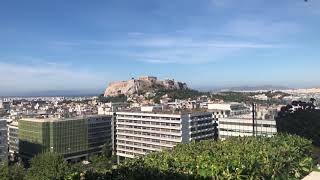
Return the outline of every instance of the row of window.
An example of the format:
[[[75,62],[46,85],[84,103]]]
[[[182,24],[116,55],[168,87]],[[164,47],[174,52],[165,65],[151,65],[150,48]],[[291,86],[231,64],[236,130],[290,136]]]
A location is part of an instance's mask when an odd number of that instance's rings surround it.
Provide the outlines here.
[[[129,145],[138,146],[142,148],[144,147],[157,149],[161,150],[159,149],[163,148],[163,146],[151,144],[142,143],[127,141],[122,140],[118,140],[118,143],[125,144],[125,145]]]
[[[118,113],[117,117],[121,117],[132,118],[137,118],[150,119],[154,119],[165,120],[180,121],[180,118],[164,117],[147,116],[143,116],[131,115],[119,115]]]
[[[143,153],[149,153],[154,152],[154,151],[146,149],[133,147],[126,146],[120,145],[118,145],[118,149],[119,148],[127,150],[135,151]],[[163,149],[165,149],[164,147]]]
[[[175,139],[179,139],[182,137],[180,136],[171,135],[163,134],[156,133],[142,132],[130,130],[117,130],[117,134],[120,133],[132,134],[137,135],[149,136],[158,137],[164,138]]]
[[[174,142],[165,140],[161,140],[149,138],[138,137],[130,136],[119,135],[116,137],[123,139],[128,139],[138,141],[148,142],[157,143],[171,145],[176,145],[177,143],[178,142]]]
[[[246,133],[250,133],[254,132],[251,130],[237,129],[230,129],[220,128],[220,132],[222,131],[227,132],[231,132]],[[272,130],[268,131],[265,131],[258,129],[258,133],[271,133],[276,132]]]
[[[245,126],[252,126],[253,124],[254,123],[250,123],[234,122],[227,122],[223,121],[218,123],[221,125],[230,125]],[[269,127],[276,128],[276,125],[270,124],[255,124],[256,127]]]
[[[165,132],[180,133],[180,130],[172,129],[162,128],[158,128],[148,127],[140,126],[124,125],[120,125],[119,123],[118,127],[121,128],[135,129],[146,130],[154,131]]]
[[[206,120],[198,121],[194,121],[190,122],[191,127],[192,126],[195,125],[199,125],[208,123],[212,123],[213,122],[212,119],[208,119]]]
[[[191,131],[194,131],[201,130],[214,128],[214,125],[212,124],[204,126],[196,127],[191,128]]]
[[[211,134],[214,132],[212,131],[206,131],[202,132],[191,134],[191,138],[202,136]]]
[[[175,127],[180,127],[180,123],[172,123],[156,122],[145,121],[133,120],[118,120],[119,123],[128,123],[137,124],[152,125],[162,126]]]

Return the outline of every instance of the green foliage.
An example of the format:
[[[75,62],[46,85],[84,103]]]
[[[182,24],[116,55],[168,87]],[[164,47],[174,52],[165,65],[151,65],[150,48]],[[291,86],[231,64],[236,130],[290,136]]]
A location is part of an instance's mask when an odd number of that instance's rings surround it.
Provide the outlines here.
[[[0,165],[0,179],[3,180],[9,180],[9,169],[8,165]]]
[[[300,109],[295,112],[288,112],[291,111],[287,108],[283,108],[281,112],[280,111],[279,116],[277,119],[277,126],[278,132],[283,132],[287,133],[294,134],[304,137],[313,141],[313,144],[319,147],[320,147],[320,111],[313,109]]]
[[[102,94],[98,97],[98,101],[103,102],[127,102],[127,97],[125,95],[121,94],[117,96],[112,96],[104,97],[104,95]]]
[[[258,94],[260,93],[253,93],[235,92],[222,92],[224,93],[214,94],[211,97],[211,98],[216,99],[220,99],[226,102],[236,102],[253,103],[251,102],[258,104],[280,104],[283,102],[280,100],[274,99],[270,99],[266,101],[255,99],[250,96],[253,96]],[[272,96],[269,94],[267,94],[267,96]]]
[[[27,173],[26,179],[29,180],[35,180],[33,179],[40,180],[49,180],[47,179],[56,180],[64,179],[69,173],[70,175],[70,168],[68,164],[63,158],[61,155],[55,153],[47,152],[48,153],[40,154],[31,159],[30,166]]]
[[[101,174],[106,174],[111,173],[111,169],[116,166],[117,161],[116,156],[111,156],[109,153],[106,155],[102,153],[101,155],[94,155],[90,157],[90,164],[85,165],[81,163],[77,163],[72,165],[72,173],[66,177],[65,178],[65,179],[70,180],[78,180],[82,178],[85,179],[94,179],[98,178],[102,179],[104,178],[101,178]]]
[[[105,172],[112,168],[112,167],[115,163],[116,162],[112,159],[114,158],[109,158],[106,156],[101,155],[103,156],[101,156],[95,155],[90,158],[91,164],[89,165],[89,169],[90,169],[95,172]]]
[[[139,158],[126,161],[117,168],[104,173],[86,172],[85,175],[86,179],[166,179],[260,179],[300,179],[313,170],[314,165],[314,161],[311,157],[312,149],[311,141],[292,135],[278,135],[271,138],[263,137],[255,137],[231,138],[224,141],[209,141],[193,142],[189,144],[181,144],[177,146],[172,150],[167,150],[162,152],[154,153]]]
[[[161,97],[167,94],[168,96],[169,97],[173,99],[189,99],[189,98],[194,100],[203,95],[208,95],[209,97],[209,93],[200,92],[195,90],[189,89],[183,89],[179,90],[175,89],[169,89],[159,88],[155,93],[156,95],[152,98],[156,103],[160,103],[160,101]]]
[[[17,163],[13,164],[15,165],[10,166],[9,170],[10,176],[10,180],[23,180],[25,177],[26,170],[25,169],[22,163],[23,162],[19,162]]]
[[[25,176],[25,170],[22,164],[19,162],[20,163],[16,163],[11,166],[5,165],[0,166],[0,179],[3,180],[23,180]]]

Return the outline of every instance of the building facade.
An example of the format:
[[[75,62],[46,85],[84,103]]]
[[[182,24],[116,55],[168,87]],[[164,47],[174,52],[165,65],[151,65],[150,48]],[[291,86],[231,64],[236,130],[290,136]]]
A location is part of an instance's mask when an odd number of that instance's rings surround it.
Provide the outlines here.
[[[215,118],[222,118],[237,115],[248,113],[250,113],[250,109],[247,108],[244,104],[240,103],[232,102],[234,103],[210,103],[207,105],[208,111],[212,112]]]
[[[133,112],[116,112],[116,154],[118,157],[131,158],[166,149],[170,149],[179,143],[188,143],[193,140],[197,141],[207,139],[214,139],[216,129],[214,121],[212,117],[212,113],[191,113],[187,114],[181,113],[176,114],[161,112],[154,113],[152,112],[146,112],[137,111]]]
[[[8,151],[7,134],[7,121],[3,119],[0,119],[0,165],[2,164],[6,164],[8,160]]]
[[[18,121],[13,121],[9,124],[8,125],[8,141],[9,153],[10,157],[14,158],[15,155],[19,153],[19,136],[18,138],[19,132]]]
[[[276,123],[277,122],[273,119],[256,119],[254,124],[253,126],[252,114],[250,119],[250,115],[246,115],[248,116],[236,116],[223,118],[219,118],[219,136],[222,140],[223,139],[230,137],[249,136],[266,136],[270,137],[271,136],[277,132]]]
[[[106,144],[111,151],[111,116],[92,116],[61,119],[21,119],[19,122],[19,153],[23,159],[29,159],[37,154],[45,152],[55,152],[63,155],[66,160],[82,160],[87,159],[89,155],[101,152],[102,148]]]
[[[212,112],[214,117],[218,120],[219,138],[221,139],[225,139],[229,137],[250,136],[271,136],[277,132],[276,126],[275,115],[277,111],[269,107],[255,106],[255,120],[253,123],[252,107],[249,107],[244,104],[240,103],[221,103],[219,104],[213,103],[208,105],[208,111]]]

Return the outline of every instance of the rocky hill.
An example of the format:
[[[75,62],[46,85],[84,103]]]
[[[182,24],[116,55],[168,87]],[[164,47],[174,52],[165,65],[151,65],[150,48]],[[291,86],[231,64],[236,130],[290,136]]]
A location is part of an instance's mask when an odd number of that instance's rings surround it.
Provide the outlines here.
[[[137,79],[133,79],[125,81],[113,82],[110,83],[105,91],[104,95],[105,97],[110,96],[116,96],[122,94],[126,95],[130,95],[150,92],[151,93],[159,89],[174,89],[181,90],[186,89],[188,88],[186,84],[186,83],[176,81],[169,79],[162,80],[158,80],[157,77],[149,76],[142,76]]]

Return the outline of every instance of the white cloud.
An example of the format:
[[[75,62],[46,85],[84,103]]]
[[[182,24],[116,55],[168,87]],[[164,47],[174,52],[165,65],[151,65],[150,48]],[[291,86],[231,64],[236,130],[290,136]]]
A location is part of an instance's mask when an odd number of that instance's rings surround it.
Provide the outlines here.
[[[156,38],[150,38],[138,39],[135,43],[129,42],[127,43],[132,45],[130,46],[142,48],[142,52],[134,52],[129,54],[129,58],[150,63],[174,63],[189,64],[206,63],[211,62],[218,61],[226,57],[240,52],[261,49],[283,48],[287,46],[281,44],[263,43],[252,42],[238,41],[226,41],[204,40],[197,40],[189,38],[182,38],[158,37]]]
[[[196,32],[185,30],[168,35],[154,34],[148,34],[136,32],[129,32],[126,37],[120,37],[109,40],[82,40],[67,42],[55,43],[55,45],[68,46],[72,47],[73,51],[89,52],[97,54],[107,52],[113,55],[131,60],[141,61],[149,63],[183,63],[192,64],[213,62],[222,60],[228,57],[243,53],[257,52],[260,50],[271,50],[290,47],[292,44],[288,45],[288,41],[287,37],[295,35],[304,29],[300,26],[292,22],[275,22],[265,19],[254,19],[250,20],[244,19],[237,19],[225,23],[212,29],[202,29],[198,28]],[[205,36],[201,31],[206,32]]]
[[[0,62],[0,92],[20,92],[48,90],[92,90],[100,88],[104,85],[105,81],[95,73],[83,70],[76,69],[65,65],[64,64],[60,65],[56,63],[33,64],[31,65],[16,64],[3,62]]]
[[[213,36],[209,36],[205,39],[182,36],[172,37],[174,36],[147,35],[126,39],[122,39],[111,41],[81,41],[81,47],[77,46],[72,48],[79,48],[73,50],[82,51],[88,51],[89,48],[97,53],[105,52],[106,49],[112,48],[114,53],[119,53],[116,54],[132,60],[141,61],[151,63],[184,63],[191,64],[204,63],[218,61],[227,56],[233,55],[235,53],[266,49],[284,48],[287,45],[274,43],[264,43],[253,41],[222,40]],[[69,42],[71,43],[64,43],[62,44],[72,46],[77,43]],[[96,47],[93,50],[92,46]]]
[[[160,37],[156,38],[152,38],[140,39],[135,42],[136,43],[131,43],[131,45],[136,46],[140,46],[148,48],[171,48],[175,47],[196,48],[205,48],[209,47],[214,48],[251,48],[255,49],[266,48],[276,48],[283,47],[283,45],[279,44],[266,43],[239,41],[232,41],[224,40],[226,41],[216,40],[196,40],[188,38],[181,38]]]

